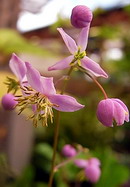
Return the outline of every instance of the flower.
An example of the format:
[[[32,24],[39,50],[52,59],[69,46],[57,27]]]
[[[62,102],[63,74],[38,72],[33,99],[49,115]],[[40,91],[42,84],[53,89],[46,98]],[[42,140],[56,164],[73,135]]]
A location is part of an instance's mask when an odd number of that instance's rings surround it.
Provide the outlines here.
[[[5,94],[2,98],[1,102],[4,109],[7,110],[13,110],[14,108],[18,102],[14,100],[16,99],[15,96],[9,93],[7,94]]]
[[[66,144],[62,149],[62,154],[66,157],[72,157],[76,155],[77,153],[76,149],[72,146],[70,144]]]
[[[71,23],[74,27],[78,28],[82,28],[87,27],[90,23],[92,19],[92,15],[93,16],[91,11],[87,6],[83,5],[79,5],[75,6],[72,10],[71,19]]]
[[[127,107],[121,100],[113,98],[111,99],[107,98],[109,99],[105,99],[99,102],[97,109],[97,117],[100,122],[104,125],[109,127],[113,127],[113,120],[115,120],[117,124],[117,126],[123,125],[124,123],[124,121],[129,121],[129,112]]]
[[[36,115],[33,116],[35,121],[39,119],[43,119],[43,124],[46,125],[47,125],[47,121],[48,117],[50,117],[52,123],[53,113],[52,108],[53,108],[60,111],[67,112],[73,112],[79,110],[85,106],[80,104],[76,101],[76,99],[70,96],[66,95],[57,94],[53,83],[53,77],[45,77],[41,76],[39,72],[35,69],[32,67],[30,63],[26,62],[27,74],[26,72],[27,80],[28,82],[31,87],[26,87],[25,90],[25,94],[29,94],[24,96],[19,100],[20,107],[21,106],[20,102],[25,104],[24,108],[22,110],[26,108],[28,104],[33,105],[35,105],[35,109]]]
[[[86,56],[86,54],[85,50],[87,45],[88,37],[89,27],[84,27],[86,28],[81,29],[81,31],[78,38],[77,43],[66,33],[65,32],[62,28],[59,28],[57,29],[60,33],[68,49],[72,55],[71,55],[64,59],[58,62],[52,66],[48,68],[49,71],[54,70],[61,70],[77,64],[78,66],[82,66],[82,67],[90,72],[96,76],[101,76],[107,78],[108,76],[100,66],[100,65],[95,62]]]
[[[100,166],[99,168],[100,164],[100,161],[96,158],[91,158],[90,160],[89,158],[87,165],[85,169],[85,175],[89,180],[90,181],[93,183],[95,183],[99,180],[101,173]]]
[[[100,168],[100,163],[99,159],[98,159],[94,157],[93,157],[88,160],[82,159],[78,159],[74,160],[74,163],[77,167],[85,169],[84,170],[85,175],[88,179],[89,180],[93,183],[97,182],[99,179],[101,173]]]

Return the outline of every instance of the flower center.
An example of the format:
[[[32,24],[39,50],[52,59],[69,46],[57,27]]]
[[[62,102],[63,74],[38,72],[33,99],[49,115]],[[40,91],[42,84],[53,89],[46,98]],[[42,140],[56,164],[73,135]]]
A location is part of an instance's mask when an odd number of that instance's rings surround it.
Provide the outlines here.
[[[82,51],[82,53],[80,48],[81,47],[79,47],[77,52],[75,53],[73,61],[70,63],[71,66],[75,65],[75,61],[76,62],[80,65],[80,60],[85,57],[83,56],[86,56],[86,51]]]
[[[30,108],[30,106],[33,110],[33,115],[32,113],[29,117],[28,115],[28,119],[32,119],[33,120],[33,124],[36,128],[41,122],[42,126],[47,126],[48,120],[49,117],[52,124],[53,122],[53,113],[52,106],[55,104],[52,104],[46,96],[38,92],[35,92],[35,91],[28,87],[24,87],[24,92],[26,95],[15,96],[19,99],[17,99],[18,103],[17,105],[20,109],[19,110],[19,114],[25,110],[26,108]],[[25,90],[26,88],[26,92]]]

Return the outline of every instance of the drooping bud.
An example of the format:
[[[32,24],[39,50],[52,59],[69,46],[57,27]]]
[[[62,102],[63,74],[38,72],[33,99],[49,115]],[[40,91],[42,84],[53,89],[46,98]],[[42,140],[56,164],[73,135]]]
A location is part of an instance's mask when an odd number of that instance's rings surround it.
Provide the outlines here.
[[[5,94],[2,98],[1,102],[4,109],[7,110],[13,110],[17,103],[17,101],[15,101],[15,96],[9,93],[7,94]]]
[[[69,144],[67,144],[63,147],[62,152],[62,154],[67,157],[72,157],[76,155],[77,153],[75,148]]]
[[[71,23],[74,27],[78,28],[82,28],[87,27],[90,23],[92,19],[93,15],[92,16],[92,12],[87,6],[83,5],[77,5],[79,6],[75,6],[72,10],[71,19]]]
[[[97,109],[97,117],[98,119],[104,126],[113,127],[113,121],[115,120],[117,124],[117,126],[123,125],[125,120],[126,121],[129,122],[129,112],[127,107],[121,100],[114,98],[108,99],[110,98],[106,99],[105,99],[99,102]]]

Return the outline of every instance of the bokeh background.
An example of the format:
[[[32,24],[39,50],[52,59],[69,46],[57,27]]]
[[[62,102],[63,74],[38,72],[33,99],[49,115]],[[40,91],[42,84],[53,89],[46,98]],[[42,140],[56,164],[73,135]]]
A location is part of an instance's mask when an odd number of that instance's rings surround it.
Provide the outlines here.
[[[0,5],[0,99],[7,91],[5,83],[7,76],[13,77],[8,65],[10,57],[13,52],[25,61],[29,61],[34,67],[38,69],[43,76],[53,76],[58,90],[62,87],[62,81],[57,82],[58,79],[66,74],[66,71],[60,71],[48,72],[46,68],[69,54],[56,28],[61,27],[75,39],[80,31],[72,27],[70,20],[71,11],[74,6],[81,4],[88,6],[93,12],[93,19],[91,25],[87,50],[87,55],[101,65],[109,75],[108,80],[101,78],[98,79],[105,89],[109,97],[113,97],[121,99],[130,108],[130,2],[126,0],[122,2],[118,0],[114,1],[108,0],[103,2],[100,0],[93,1],[87,0],[78,1],[71,0],[67,1],[55,0],[1,0]],[[80,144],[90,150],[90,155],[98,157],[101,161],[102,176],[97,184],[92,184],[85,179],[79,169],[71,163],[58,171],[55,176],[54,186],[61,187],[85,187],[89,186],[104,187],[130,187],[130,124],[127,123],[122,126],[115,129],[105,127],[96,119],[96,110],[98,102],[103,99],[103,95],[99,89],[90,79],[76,70],[72,75],[65,92],[77,98],[80,103],[87,105],[83,110],[72,113],[61,113],[61,119],[57,158],[57,163],[61,162],[63,158],[60,152],[64,144]],[[49,176],[50,167],[52,155],[52,148],[55,124],[48,124],[48,127],[33,127],[32,122],[26,120],[29,110],[25,111],[22,115],[18,116],[18,111],[4,111],[0,105],[0,187],[46,187]],[[86,155],[80,155],[86,158]]]

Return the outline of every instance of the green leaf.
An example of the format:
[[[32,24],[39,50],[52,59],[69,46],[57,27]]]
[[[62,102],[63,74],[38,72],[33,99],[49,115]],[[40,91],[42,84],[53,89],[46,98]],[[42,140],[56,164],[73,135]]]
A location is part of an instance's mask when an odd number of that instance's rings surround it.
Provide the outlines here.
[[[100,180],[99,181],[95,186],[96,187],[117,187],[123,184],[128,180],[129,176],[129,172],[128,168],[124,165],[120,164],[117,159],[114,152],[113,153],[110,149],[106,149],[101,153],[99,157],[101,160],[101,171],[102,171]]]

